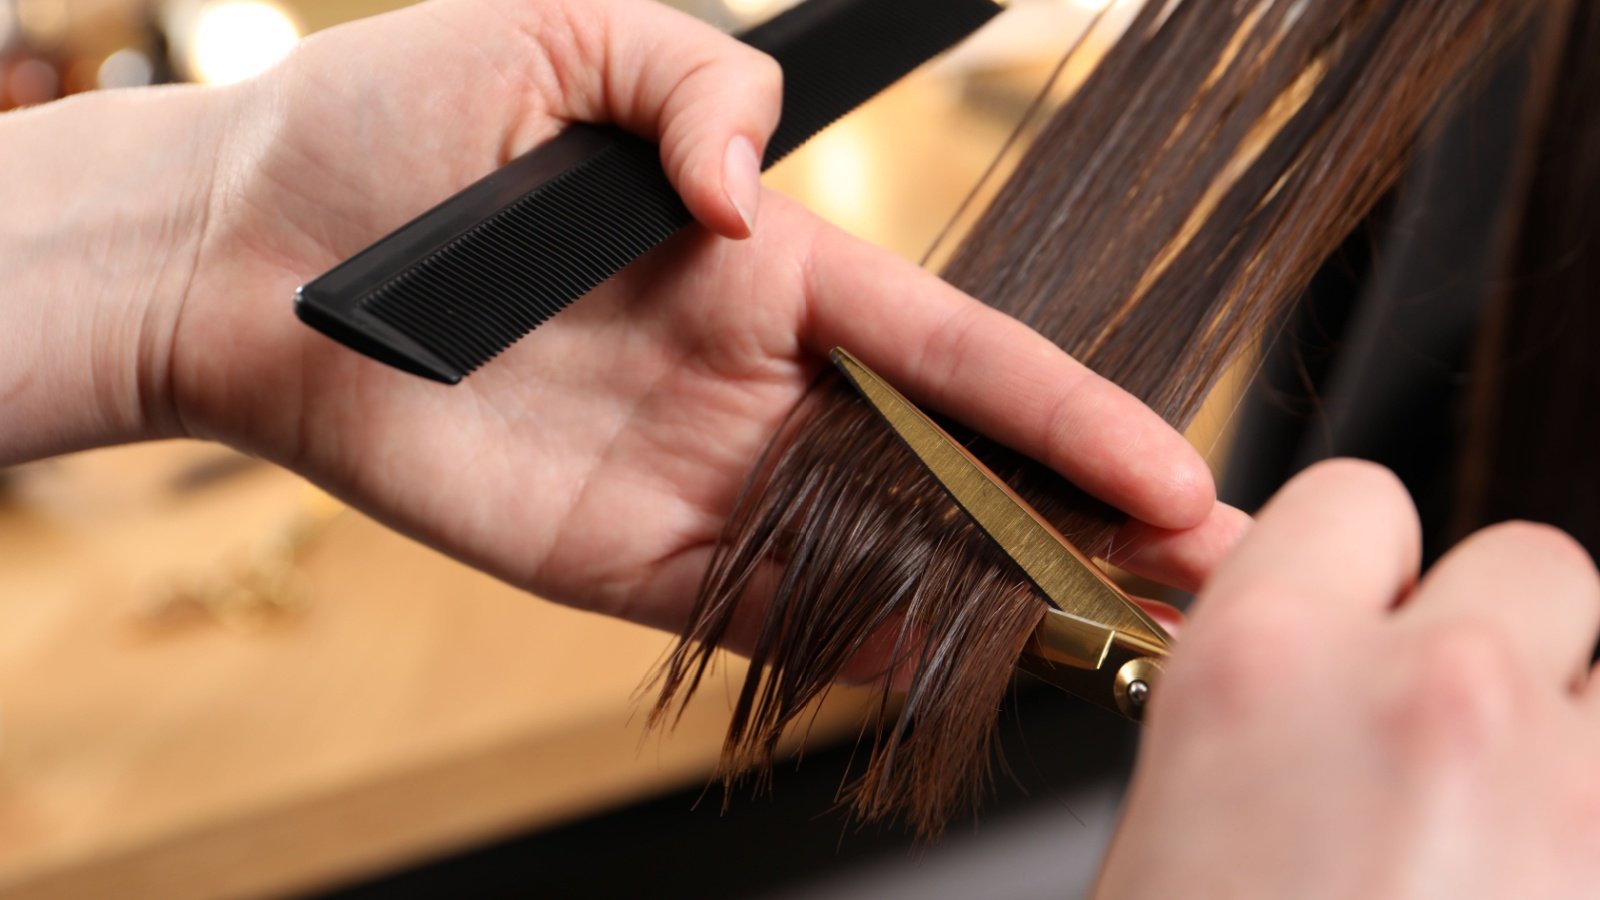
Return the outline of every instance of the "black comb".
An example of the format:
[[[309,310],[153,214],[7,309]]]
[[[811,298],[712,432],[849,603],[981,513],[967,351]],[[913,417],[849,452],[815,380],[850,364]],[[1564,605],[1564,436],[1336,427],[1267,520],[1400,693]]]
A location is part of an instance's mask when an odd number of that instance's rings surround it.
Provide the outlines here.
[[[658,146],[613,128],[574,124],[555,138],[508,164],[297,291],[296,311],[301,320],[351,348],[413,374],[453,384],[692,221],[661,167]],[[785,78],[782,119],[767,147],[762,169],[768,168],[828,125],[981,26],[1001,10],[992,0],[810,0],[739,36],[741,40],[777,58]]]

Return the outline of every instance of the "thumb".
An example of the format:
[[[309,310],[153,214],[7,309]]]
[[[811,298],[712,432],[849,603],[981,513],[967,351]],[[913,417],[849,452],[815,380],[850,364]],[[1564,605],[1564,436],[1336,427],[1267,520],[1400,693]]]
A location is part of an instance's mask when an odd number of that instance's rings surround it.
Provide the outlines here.
[[[537,29],[528,29],[544,49],[559,96],[551,97],[551,112],[558,117],[586,121],[609,121],[660,144],[664,170],[691,213],[706,227],[729,238],[746,238],[752,233],[760,201],[759,162],[782,109],[782,71],[774,59],[682,12],[649,0],[552,0],[541,3],[510,0],[541,22]]]

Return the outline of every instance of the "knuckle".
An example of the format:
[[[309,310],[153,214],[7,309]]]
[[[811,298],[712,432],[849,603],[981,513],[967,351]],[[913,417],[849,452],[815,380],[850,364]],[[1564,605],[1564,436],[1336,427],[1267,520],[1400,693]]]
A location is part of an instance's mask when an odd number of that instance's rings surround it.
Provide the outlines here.
[[[1393,749],[1401,758],[1429,768],[1443,763],[1468,761],[1479,758],[1512,729],[1518,707],[1517,695],[1523,675],[1510,641],[1488,623],[1463,621],[1435,630],[1407,645],[1406,657],[1384,727]]]
[[[781,66],[774,57],[766,53],[741,44],[744,51],[741,61],[743,68],[748,71],[743,73],[747,86],[762,99],[776,103],[781,101],[784,82],[784,74]]]
[[[1383,488],[1404,489],[1399,479],[1389,468],[1377,463],[1357,458],[1337,458],[1318,462],[1306,470],[1306,476],[1334,478],[1345,480],[1357,480]]]
[[[1046,448],[1044,463],[1057,471],[1071,470],[1071,452],[1075,436],[1083,433],[1083,423],[1096,421],[1094,408],[1086,401],[1089,395],[1086,378],[1074,377],[1057,381],[1054,386],[1055,396],[1050,402],[1045,415],[1040,420],[1040,431],[1035,441],[1037,446]]]
[[[911,368],[914,375],[912,381],[926,383],[933,380],[933,373],[942,370],[949,373],[955,383],[966,383],[961,371],[975,356],[972,346],[975,336],[980,330],[982,309],[975,304],[961,306],[936,326],[923,341],[921,347],[916,351],[915,362]]]
[[[720,158],[708,141],[698,139],[706,127],[701,116],[690,113],[679,113],[665,121],[661,137],[662,163],[671,180],[682,192],[698,174],[707,190],[714,190],[720,183]]]
[[[1559,528],[1546,524],[1520,520],[1506,522],[1491,526],[1480,532],[1480,539],[1503,544],[1522,558],[1530,560],[1531,564],[1560,566],[1565,569],[1580,571],[1593,578],[1595,572],[1594,563],[1588,552],[1580,542]]]
[[[1359,459],[1342,458],[1316,463],[1293,480],[1301,483],[1334,484],[1342,491],[1359,493],[1365,501],[1383,504],[1385,509],[1398,509],[1410,514],[1412,507],[1409,493],[1404,484],[1394,472],[1379,464]]]

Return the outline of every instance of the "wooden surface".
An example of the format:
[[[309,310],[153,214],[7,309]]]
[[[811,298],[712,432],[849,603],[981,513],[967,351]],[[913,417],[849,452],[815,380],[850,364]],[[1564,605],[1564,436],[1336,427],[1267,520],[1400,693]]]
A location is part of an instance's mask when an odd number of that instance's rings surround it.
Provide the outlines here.
[[[7,896],[233,896],[272,893],[324,883],[529,827],[558,822],[706,777],[719,747],[728,707],[720,691],[697,697],[675,734],[644,738],[639,683],[668,644],[666,635],[545,603],[461,567],[351,514],[340,516],[301,556],[312,595],[299,610],[248,624],[157,614],[151,606],[167,583],[217,575],[304,514],[308,492],[293,476],[262,466],[182,497],[162,488],[172,473],[214,449],[169,444],[76,457],[28,474],[18,487],[23,500],[0,515],[0,889]],[[823,717],[821,737],[855,722],[852,694]]]

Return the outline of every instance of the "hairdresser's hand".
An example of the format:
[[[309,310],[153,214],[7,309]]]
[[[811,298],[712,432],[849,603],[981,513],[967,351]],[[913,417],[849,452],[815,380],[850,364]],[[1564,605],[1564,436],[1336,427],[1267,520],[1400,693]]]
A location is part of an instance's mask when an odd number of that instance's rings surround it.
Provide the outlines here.
[[[1364,464],[1341,462],[1319,466],[1288,485],[1206,586],[1152,709],[1132,793],[1100,884],[1100,898],[1187,897],[1270,898],[1593,898],[1600,878],[1600,687],[1587,672],[1600,618],[1600,581],[1585,551],[1551,528],[1514,523],[1481,531],[1450,553],[1418,584],[1419,526],[1409,499],[1391,474]]]
[[[894,256],[850,238],[757,184],[756,161],[779,113],[780,75],[772,61],[684,15],[646,0],[436,0],[314,37],[280,68],[240,87],[149,94],[142,115],[182,119],[171,104],[205,107],[184,126],[163,122],[194,180],[163,191],[190,205],[144,226],[152,242],[167,232],[186,238],[163,257],[161,290],[147,307],[122,307],[109,346],[138,334],[137,379],[119,393],[145,426],[131,435],[186,434],[223,440],[301,471],[377,517],[491,573],[555,599],[668,627],[680,625],[719,530],[755,457],[835,343],[847,346],[916,396],[1047,462],[1137,517],[1182,535],[1135,524],[1123,544],[1138,568],[1175,582],[1194,581],[1238,525],[1234,513],[1214,507],[1212,481],[1197,454],[1149,411],[1030,332]],[[388,369],[329,341],[294,320],[290,301],[295,287],[578,119],[614,121],[661,142],[666,170],[700,223],[453,389]],[[105,124],[130,98],[103,97],[64,110],[130,142],[141,123]]]
[[[835,344],[846,345],[919,396],[1052,463],[1096,492],[1157,525],[1180,529],[1204,523],[1214,507],[1211,480],[1199,457],[1155,416],[1027,330],[889,254],[850,238],[757,184],[756,162],[780,112],[781,76],[772,60],[674,10],[645,0],[439,0],[311,39],[284,67],[240,92],[239,134],[223,160],[210,240],[172,348],[172,395],[187,427],[292,465],[393,525],[492,573],[554,599],[671,628],[680,625],[726,515],[759,450]],[[666,170],[701,224],[526,339],[458,387],[446,388],[392,371],[312,333],[289,314],[293,288],[573,121],[609,119],[661,142]],[[1234,522],[1222,512],[1223,526],[1196,538],[1156,541],[1145,568],[1179,581],[1191,575]]]

